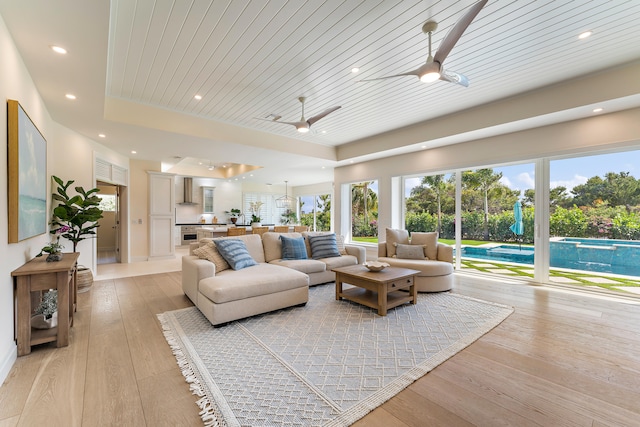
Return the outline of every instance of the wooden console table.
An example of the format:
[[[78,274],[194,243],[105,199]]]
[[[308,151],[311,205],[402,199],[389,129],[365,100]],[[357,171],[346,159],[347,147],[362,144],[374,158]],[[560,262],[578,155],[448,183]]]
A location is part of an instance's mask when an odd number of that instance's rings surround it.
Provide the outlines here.
[[[46,262],[46,256],[38,257],[29,261],[11,273],[14,278],[14,295],[17,300],[16,319],[16,337],[19,357],[31,353],[31,346],[49,342],[56,342],[57,347],[67,346],[69,342],[69,329],[73,322],[73,314],[75,310],[77,299],[76,275],[79,253],[64,253],[62,260],[55,262]],[[31,328],[31,317],[33,313],[32,300],[32,292],[48,291],[50,289],[57,289],[58,321],[58,326],[50,329],[39,330]]]

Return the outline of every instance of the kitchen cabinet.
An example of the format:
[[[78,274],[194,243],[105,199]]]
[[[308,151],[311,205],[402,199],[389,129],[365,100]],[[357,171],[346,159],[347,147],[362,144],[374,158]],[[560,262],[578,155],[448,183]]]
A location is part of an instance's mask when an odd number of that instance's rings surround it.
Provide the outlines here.
[[[214,213],[214,193],[215,187],[202,186],[202,199],[203,213],[207,214],[208,213]]]

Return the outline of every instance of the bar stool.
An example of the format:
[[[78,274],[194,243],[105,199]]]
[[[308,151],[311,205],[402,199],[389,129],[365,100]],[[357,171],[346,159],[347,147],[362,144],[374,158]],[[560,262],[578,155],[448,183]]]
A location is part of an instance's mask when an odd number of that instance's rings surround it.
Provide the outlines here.
[[[274,226],[274,232],[283,233],[288,233],[289,231],[289,226]]]
[[[258,234],[262,236],[262,234],[263,234],[269,230],[269,227],[267,226],[255,226],[257,227],[252,227],[252,234]]]
[[[301,225],[299,226],[294,226],[294,232],[305,232],[309,231],[309,227],[307,226]]]
[[[227,231],[227,236],[238,236],[245,235],[246,233],[246,228],[242,227],[229,227]]]

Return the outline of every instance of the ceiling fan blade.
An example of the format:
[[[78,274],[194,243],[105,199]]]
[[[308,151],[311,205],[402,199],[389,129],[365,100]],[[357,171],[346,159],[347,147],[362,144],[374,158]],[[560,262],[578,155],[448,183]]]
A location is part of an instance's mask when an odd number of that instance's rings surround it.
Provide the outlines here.
[[[469,8],[465,15],[458,21],[445,37],[441,43],[434,57],[434,61],[442,64],[469,25],[473,21],[480,11],[486,4],[488,0],[480,0]]]
[[[404,73],[393,75],[380,77],[365,79],[360,80],[357,82],[363,82],[380,80],[398,77],[405,76],[414,76],[419,78],[420,76],[419,71],[420,71],[422,67],[421,68]]]
[[[262,118],[254,117],[254,119],[265,121],[267,121],[271,123],[275,123],[291,125],[298,127],[297,126],[306,123],[304,122],[288,122],[270,119],[266,119]]]
[[[310,126],[327,115],[339,109],[342,106],[337,106],[326,110],[323,112],[308,119],[307,122]]]
[[[467,77],[461,74],[449,71],[450,70],[442,70],[440,74],[440,80],[461,85],[465,87],[469,87],[469,81]]]

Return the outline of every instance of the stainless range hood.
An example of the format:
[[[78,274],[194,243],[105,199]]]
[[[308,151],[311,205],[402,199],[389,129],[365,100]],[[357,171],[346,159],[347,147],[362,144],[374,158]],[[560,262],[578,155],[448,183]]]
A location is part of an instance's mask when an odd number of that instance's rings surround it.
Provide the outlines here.
[[[184,177],[184,183],[183,181],[184,191],[183,202],[179,203],[179,205],[197,205],[197,203],[193,202],[193,179],[190,177]]]

